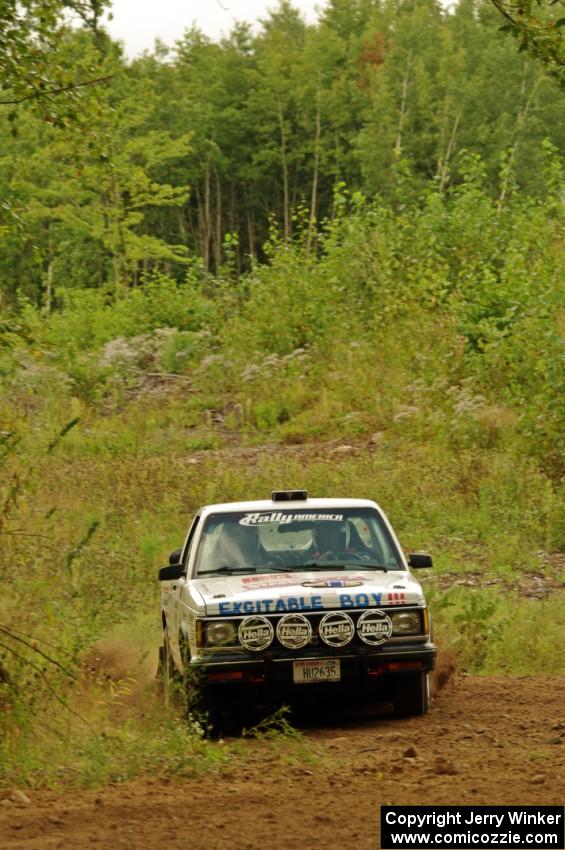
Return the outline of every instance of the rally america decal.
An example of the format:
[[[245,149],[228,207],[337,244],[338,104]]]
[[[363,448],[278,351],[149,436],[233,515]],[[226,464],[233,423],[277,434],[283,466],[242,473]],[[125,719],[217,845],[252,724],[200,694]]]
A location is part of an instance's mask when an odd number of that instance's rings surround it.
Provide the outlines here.
[[[267,523],[277,523],[282,525],[294,522],[311,521],[324,521],[341,522],[344,518],[343,514],[295,513],[288,513],[276,512],[264,513],[259,512],[248,514],[239,520],[239,524],[244,526],[257,525]]]

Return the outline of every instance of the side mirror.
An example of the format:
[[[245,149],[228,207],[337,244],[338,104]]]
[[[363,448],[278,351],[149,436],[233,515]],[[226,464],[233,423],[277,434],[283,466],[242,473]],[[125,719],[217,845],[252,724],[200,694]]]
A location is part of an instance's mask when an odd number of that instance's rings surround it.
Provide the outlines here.
[[[181,559],[182,549],[180,548],[175,550],[170,554],[169,559],[169,565],[175,565],[179,564]]]
[[[432,568],[433,564],[432,557],[427,553],[419,552],[411,553],[408,558],[408,563],[411,568],[415,569]]]
[[[162,567],[159,571],[158,577],[159,581],[163,581],[174,580],[180,579],[184,574],[184,568],[182,564],[178,563]]]

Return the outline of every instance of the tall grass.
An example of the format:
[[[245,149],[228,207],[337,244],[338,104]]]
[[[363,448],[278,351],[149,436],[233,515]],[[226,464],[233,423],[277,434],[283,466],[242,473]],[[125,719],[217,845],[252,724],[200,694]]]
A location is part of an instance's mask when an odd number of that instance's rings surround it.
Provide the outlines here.
[[[321,234],[322,254],[314,259],[302,245],[271,245],[271,264],[238,281],[173,283],[159,278],[111,305],[99,292],[67,301],[62,311],[48,318],[25,305],[0,347],[0,583],[0,623],[8,629],[0,643],[0,689],[3,781],[97,783],[147,770],[193,770],[221,756],[156,706],[149,690],[146,710],[120,713],[115,705],[128,699],[126,680],[83,685],[93,644],[118,632],[127,639],[143,625],[145,650],[154,653],[159,642],[157,569],[182,540],[192,513],[203,503],[265,497],[276,487],[300,486],[319,496],[367,496],[385,507],[406,549],[431,549],[441,578],[469,573],[511,586],[519,577],[546,569],[538,553],[562,550],[565,543],[563,500],[563,296],[562,216],[557,205],[516,201],[500,213],[478,186],[468,184],[449,199],[430,192],[414,207],[398,212],[356,202]],[[439,643],[454,645],[464,666],[473,671],[548,672],[565,669],[559,641],[561,594],[540,603],[482,588],[432,595]],[[563,577],[548,575],[555,589]]]

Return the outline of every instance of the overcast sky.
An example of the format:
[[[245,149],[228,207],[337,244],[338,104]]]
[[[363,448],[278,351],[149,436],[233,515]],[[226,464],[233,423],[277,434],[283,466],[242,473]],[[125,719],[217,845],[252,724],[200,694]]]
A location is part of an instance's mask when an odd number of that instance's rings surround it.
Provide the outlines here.
[[[113,37],[125,43],[127,55],[131,57],[145,49],[151,50],[157,37],[170,46],[182,35],[183,31],[194,23],[206,34],[215,39],[228,34],[236,20],[254,22],[266,15],[268,9],[277,5],[276,0],[113,0],[113,20],[108,23],[108,29]],[[293,0],[293,5],[300,10],[310,23],[316,20],[316,7],[324,7],[324,0]]]

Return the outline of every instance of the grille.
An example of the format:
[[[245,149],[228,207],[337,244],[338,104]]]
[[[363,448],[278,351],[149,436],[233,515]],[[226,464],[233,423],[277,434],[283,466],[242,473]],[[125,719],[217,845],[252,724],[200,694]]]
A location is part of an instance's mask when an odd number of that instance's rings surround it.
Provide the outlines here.
[[[282,644],[277,636],[277,626],[284,617],[289,617],[293,614],[301,614],[310,624],[312,631],[312,635],[309,641],[300,648],[307,649],[326,650],[331,653],[341,648],[346,649],[358,647],[367,648],[368,644],[360,638],[357,629],[359,618],[368,611],[380,611],[384,614],[391,614],[401,611],[405,612],[417,610],[420,615],[420,623],[422,627],[422,609],[413,607],[395,606],[390,608],[370,609],[328,609],[318,612],[287,612],[277,615],[262,614],[232,617],[222,617],[217,619],[230,619],[238,627],[241,622],[251,617],[264,617],[272,626],[274,635],[268,649],[288,653],[300,650],[291,648]],[[341,647],[337,644],[333,646],[328,645],[319,635],[319,629],[322,619],[329,614],[346,613],[354,623],[354,636]],[[417,639],[421,637],[421,633],[417,635],[395,635],[386,640],[387,644],[391,640],[397,642]],[[378,649],[378,644],[372,648]]]

